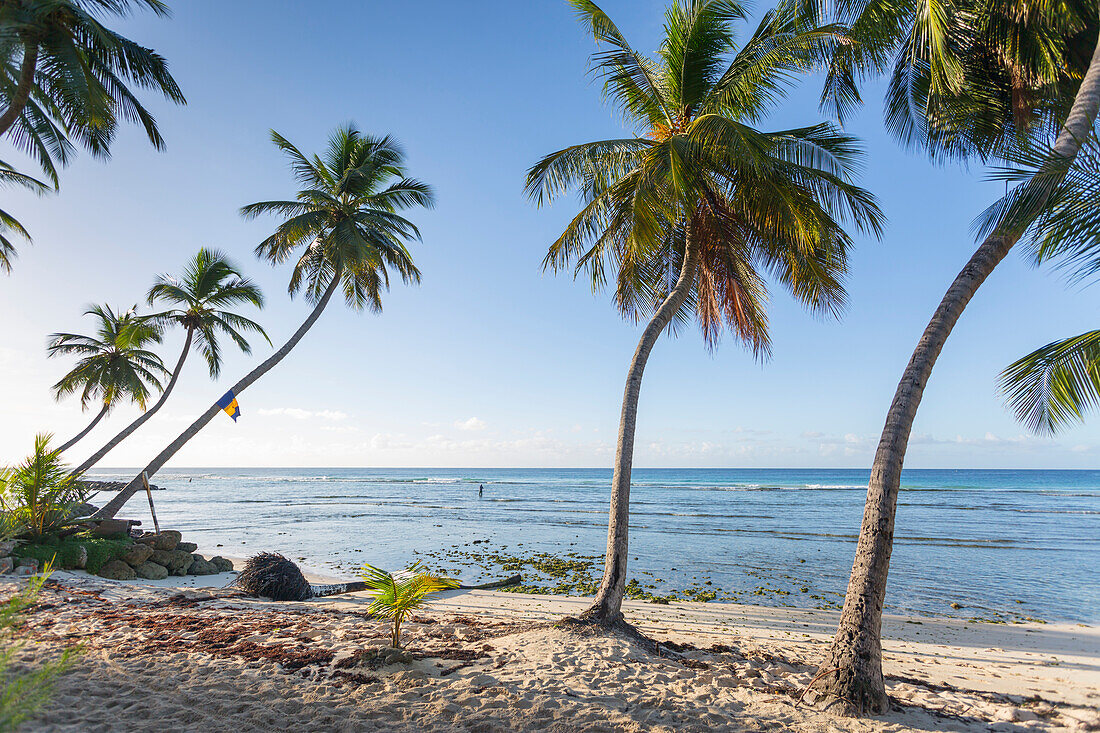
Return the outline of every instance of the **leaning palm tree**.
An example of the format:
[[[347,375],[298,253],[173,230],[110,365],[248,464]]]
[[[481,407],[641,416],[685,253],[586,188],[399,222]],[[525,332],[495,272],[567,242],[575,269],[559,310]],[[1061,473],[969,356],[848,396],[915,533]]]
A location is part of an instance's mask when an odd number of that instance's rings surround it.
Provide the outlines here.
[[[258,202],[241,208],[246,219],[272,213],[286,218],[276,231],[256,247],[257,254],[276,265],[296,256],[288,290],[292,296],[303,290],[314,306],[308,317],[281,348],[231,387],[230,394],[238,395],[283,360],[314,324],[337,291],[342,289],[346,304],[354,310],[381,311],[381,293],[389,287],[391,267],[406,282],[419,282],[420,275],[404,243],[420,237],[417,227],[397,212],[415,207],[432,207],[434,198],[430,186],[406,176],[404,151],[391,137],[364,136],[350,124],[333,132],[325,156],[308,157],[275,131],[271,133],[274,144],[289,158],[292,171],[302,187],[295,200]],[[224,408],[215,403],[147,465],[144,470],[150,477]],[[140,473],[96,515],[111,518],[141,486]]]
[[[99,404],[99,409],[90,424],[57,449],[58,453],[64,452],[86,435],[121,401],[130,400],[144,410],[151,391],[161,389],[159,378],[168,373],[158,356],[145,348],[151,344],[160,342],[161,336],[157,328],[136,315],[136,306],[123,313],[117,313],[106,305],[94,305],[84,312],[98,320],[95,336],[66,333],[51,334],[48,349],[48,357],[79,356],[76,366],[53,386],[54,397],[59,400],[71,394],[80,393],[82,410],[86,410],[93,404]]]
[[[628,137],[576,145],[546,156],[529,171],[526,191],[539,205],[574,188],[583,196],[584,206],[549,250],[543,265],[555,270],[573,263],[600,288],[614,272],[616,304],[625,316],[648,319],[628,371],[621,412],[611,496],[608,542],[603,576],[595,601],[581,619],[603,625],[619,625],[626,583],[630,486],[638,400],[646,361],[660,334],[693,307],[706,339],[714,346],[725,325],[757,356],[769,352],[766,312],[766,276],[773,276],[813,313],[839,315],[846,295],[843,285],[851,239],[841,223],[850,219],[859,231],[878,235],[883,218],[871,195],[850,182],[860,156],[854,140],[825,125],[763,133],[752,125],[777,104],[794,76],[808,69],[839,37],[837,28],[807,25],[790,4],[767,13],[747,44],[734,53],[733,23],[746,15],[736,0],[698,0],[674,3],[666,13],[664,40],[656,60],[633,49],[608,16],[590,0],[571,0],[582,22],[605,49],[594,56],[594,72],[605,80],[604,95],[620,106],[632,130]]]
[[[179,326],[185,330],[184,344],[176,365],[158,401],[80,465],[75,471],[84,473],[151,418],[164,404],[175,385],[185,362],[192,349],[199,351],[205,359],[211,379],[217,379],[221,366],[220,337],[229,337],[244,354],[251,354],[251,347],[241,331],[258,333],[270,342],[262,327],[255,322],[227,309],[246,304],[262,309],[264,300],[260,289],[250,279],[243,277],[232,262],[220,252],[203,248],[188,262],[180,279],[167,275],[160,275],[148,294],[149,305],[165,304],[175,306],[144,318],[160,328]]]
[[[64,161],[74,138],[94,154],[107,155],[120,118],[141,124],[153,145],[160,150],[165,145],[152,115],[140,102],[127,84],[157,91],[169,100],[181,105],[186,101],[161,55],[105,27],[99,19],[107,14],[123,18],[135,9],[147,9],[160,16],[168,15],[168,7],[160,0],[8,0],[0,4],[0,51],[3,63],[0,67],[0,101],[5,106],[0,114],[0,136],[13,131],[12,142],[39,158],[48,172],[53,172],[53,157]]]
[[[16,248],[9,237],[9,232],[15,234],[29,242],[31,238],[28,232],[18,220],[4,210],[0,210],[0,269],[10,273],[12,261],[16,255]],[[28,189],[36,193],[42,193],[47,189],[45,184],[30,176],[20,173],[6,163],[0,161],[0,186],[14,185]]]
[[[1100,48],[1097,44],[1097,5],[1087,2],[1025,4],[1016,0],[972,0],[929,12],[925,4],[911,0],[895,3],[862,3],[845,0],[836,6],[842,20],[851,24],[857,43],[839,50],[840,63],[830,71],[825,96],[841,100],[836,109],[858,100],[854,77],[893,68],[887,100],[887,126],[903,140],[928,150],[933,157],[1013,158],[1039,139],[1047,145],[1054,130],[1058,134],[1039,169],[1009,197],[983,229],[984,239],[943,296],[910,359],[889,408],[871,471],[864,515],[838,631],[813,686],[819,702],[850,714],[881,713],[889,708],[882,672],[880,633],[902,468],[911,430],[927,381],[950,333],[978,289],[1042,212],[1092,129],[1100,102]]]

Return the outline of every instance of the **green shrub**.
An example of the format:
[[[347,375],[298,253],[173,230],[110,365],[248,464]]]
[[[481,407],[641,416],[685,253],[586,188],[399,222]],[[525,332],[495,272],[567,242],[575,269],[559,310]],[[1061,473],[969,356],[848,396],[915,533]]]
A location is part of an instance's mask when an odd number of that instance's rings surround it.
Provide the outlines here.
[[[0,638],[3,642],[0,654],[0,731],[14,731],[48,701],[57,676],[72,666],[79,649],[70,647],[57,659],[37,664],[37,670],[15,674],[9,667],[23,645],[16,633],[25,609],[34,604],[51,568],[47,566],[42,574],[30,578],[23,590],[4,603],[0,603]]]
[[[19,545],[12,554],[17,556],[37,559],[41,568],[48,562],[65,569],[72,569],[78,566],[82,547],[87,552],[85,568],[89,573],[96,573],[110,560],[118,559],[128,552],[133,543],[132,539],[110,538],[94,538],[84,534],[67,537],[59,541],[54,536],[51,542],[47,541],[40,543]]]
[[[120,558],[127,553],[133,544],[133,540],[127,540],[103,538],[90,538],[83,542],[87,552],[86,570],[90,573],[96,573],[109,561]]]
[[[51,435],[44,434],[36,436],[33,454],[16,466],[0,470],[0,508],[5,516],[2,525],[10,526],[12,535],[41,543],[46,536],[70,524],[75,509],[87,499],[88,490],[76,480],[80,477],[71,473],[62,460],[60,450],[50,448]]]

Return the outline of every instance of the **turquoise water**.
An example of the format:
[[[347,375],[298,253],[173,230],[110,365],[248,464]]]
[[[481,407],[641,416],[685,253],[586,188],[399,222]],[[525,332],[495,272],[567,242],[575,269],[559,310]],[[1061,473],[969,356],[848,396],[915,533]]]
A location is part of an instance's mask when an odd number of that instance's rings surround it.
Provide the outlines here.
[[[350,577],[362,561],[393,569],[425,555],[476,549],[603,555],[610,471],[581,469],[310,469],[168,469],[153,480],[167,490],[153,494],[162,525],[182,530],[190,541],[238,557],[262,550],[277,550],[309,567]],[[912,470],[904,472],[887,602],[888,611],[987,618],[997,613],[1055,621],[1100,623],[1100,471]],[[630,574],[660,590],[704,583],[742,602],[813,607],[841,602],[858,534],[868,473],[860,470],[642,469],[633,473]],[[469,580],[485,573],[476,563],[440,562]],[[150,526],[145,498],[139,494],[126,509]],[[95,472],[93,478],[130,478],[132,471]]]

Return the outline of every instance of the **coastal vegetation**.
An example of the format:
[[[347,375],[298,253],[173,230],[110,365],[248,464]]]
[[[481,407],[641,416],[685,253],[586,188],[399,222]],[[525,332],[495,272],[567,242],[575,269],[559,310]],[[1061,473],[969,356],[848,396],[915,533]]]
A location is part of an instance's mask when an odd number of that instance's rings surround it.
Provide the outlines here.
[[[419,239],[419,229],[398,212],[413,208],[430,208],[433,204],[433,192],[427,184],[407,176],[404,151],[392,137],[363,135],[352,124],[334,130],[324,155],[310,158],[277,132],[271,131],[272,140],[288,159],[295,178],[302,187],[294,200],[262,201],[245,206],[240,211],[247,219],[272,214],[285,218],[273,234],[257,245],[255,253],[275,265],[297,256],[288,287],[291,297],[302,291],[314,307],[302,324],[278,350],[233,385],[228,393],[238,395],[282,361],[312,327],[337,291],[342,290],[346,305],[356,311],[381,312],[381,293],[389,287],[391,269],[406,283],[419,282],[420,275],[406,247],[407,241]],[[152,477],[167,461],[223,409],[215,402],[100,510],[97,517],[110,518],[140,489],[142,473]]]
[[[734,25],[748,16],[740,2],[713,0],[673,4],[666,13],[663,42],[656,60],[633,48],[609,17],[592,1],[573,0],[578,16],[601,49],[593,58],[594,74],[604,82],[604,95],[619,108],[630,128],[630,137],[574,145],[544,157],[527,174],[527,194],[540,205],[576,188],[585,205],[550,248],[543,265],[556,271],[570,265],[587,274],[595,290],[614,280],[614,301],[624,318],[648,321],[627,372],[615,455],[606,559],[601,586],[584,618],[603,625],[618,625],[627,581],[629,498],[638,404],[646,361],[662,332],[695,316],[710,347],[715,347],[725,327],[758,358],[769,354],[766,274],[773,277],[813,314],[839,316],[845,303],[844,281],[852,239],[844,223],[873,236],[880,235],[883,217],[871,194],[852,183],[861,155],[855,140],[828,124],[765,132],[753,126],[782,100],[792,78],[813,68],[834,44],[845,42],[842,27],[810,24],[795,4],[782,4],[766,14],[749,40],[735,54]]]
[[[38,575],[31,577],[21,589],[0,605],[0,639],[3,643],[3,649],[0,653],[0,732],[16,731],[41,708],[48,703],[59,675],[73,666],[80,651],[80,647],[68,647],[59,657],[40,662],[34,670],[20,671],[14,668],[16,658],[26,645],[18,630],[27,610],[35,605],[43,586],[53,570],[48,564]]]
[[[401,649],[401,627],[408,613],[421,607],[436,593],[458,587],[458,581],[427,573],[418,562],[404,570],[394,573],[366,564],[362,568],[361,577],[373,599],[367,610],[376,617],[392,620],[391,646],[395,649]]]
[[[39,540],[67,526],[87,497],[87,493],[79,481],[79,474],[73,474],[63,462],[61,448],[50,448],[51,435],[41,434],[36,436],[33,453],[20,464],[0,470],[0,508],[3,512],[5,536],[0,538],[20,537],[32,541]]]
[[[258,309],[263,307],[263,296],[258,286],[242,275],[226,254],[202,247],[185,267],[180,278],[161,274],[147,294],[148,305],[168,305],[169,309],[142,317],[142,322],[153,326],[160,333],[167,328],[179,326],[184,332],[184,342],[178,361],[157,401],[79,466],[75,471],[84,473],[151,418],[163,405],[176,384],[188,356],[194,348],[204,357],[211,380],[219,376],[222,361],[220,338],[228,338],[245,354],[251,354],[251,346],[244,336],[246,332],[257,333],[270,343],[266,333],[259,324],[229,309],[242,305],[251,305]]]
[[[1095,2],[1031,6],[1011,0],[978,0],[941,13],[924,13],[919,3],[839,3],[834,6],[838,21],[852,27],[852,44],[836,47],[822,98],[842,113],[859,99],[856,78],[890,71],[886,100],[886,127],[905,144],[926,151],[933,159],[966,158],[1014,160],[1036,148],[1044,150],[1040,166],[982,218],[979,233],[985,237],[942,298],[909,361],[890,406],[872,467],[866,506],[842,617],[832,647],[814,684],[819,700],[851,714],[883,713],[889,705],[881,670],[881,619],[893,542],[897,498],[906,449],[923,391],[946,341],[973,295],[1022,236],[1050,208],[1052,193],[1061,185],[1081,147],[1093,135],[1100,99],[1100,47],[1095,36],[1100,25]],[[1045,143],[1056,130],[1057,137],[1048,149]]]
[[[923,393],[948,338],[976,293],[1019,242],[1036,265],[1058,264],[1078,283],[1100,272],[1100,149],[1095,132],[1100,103],[1100,10],[1092,0],[1034,4],[1015,0],[968,0],[935,7],[907,0],[779,1],[739,45],[735,31],[751,14],[739,0],[677,0],[668,6],[656,55],[638,51],[593,0],[568,0],[596,47],[590,69],[627,128],[621,137],[571,145],[543,157],[526,171],[524,195],[539,208],[575,195],[581,207],[547,251],[541,267],[585,279],[594,291],[608,290],[621,317],[643,327],[628,366],[618,420],[605,554],[453,550],[446,560],[533,575],[513,592],[594,596],[579,621],[606,629],[624,628],[623,601],[751,601],[803,593],[815,608],[840,609],[839,626],[815,675],[808,674],[803,694],[824,708],[847,715],[884,714],[891,708],[882,665],[882,625],[903,465]],[[845,596],[814,586],[807,568],[738,593],[701,579],[671,590],[649,571],[637,578],[628,572],[631,482],[644,369],[659,339],[696,325],[712,351],[726,334],[762,363],[770,357],[769,288],[781,288],[814,317],[839,319],[845,311],[851,254],[857,238],[882,239],[885,218],[873,193],[858,185],[864,150],[840,125],[862,102],[864,83],[886,76],[884,129],[901,144],[937,163],[997,164],[993,178],[1013,186],[976,220],[977,247],[933,312],[895,390],[875,454]],[[165,532],[136,540],[124,531],[108,535],[86,519],[88,492],[80,478],[162,410],[192,353],[200,354],[212,381],[220,378],[225,340],[250,356],[254,334],[273,344],[262,325],[238,311],[266,304],[260,289],[223,251],[201,248],[178,276],[159,275],[145,297],[151,314],[94,304],[83,313],[96,321],[93,334],[53,333],[47,357],[76,361],[51,390],[55,401],[76,395],[92,421],[55,449],[50,434],[37,435],[29,458],[0,472],[0,537],[9,555],[43,571],[0,608],[0,635],[10,635],[54,566],[99,573],[115,563],[126,580],[151,563],[158,573],[214,572],[224,566],[191,553],[197,547]],[[392,276],[413,285],[422,277],[408,246],[422,237],[407,212],[434,207],[433,188],[410,175],[405,152],[393,137],[365,134],[349,123],[333,130],[322,153],[309,155],[273,129],[270,140],[287,160],[297,189],[289,198],[251,203],[238,210],[246,221],[274,215],[279,222],[254,253],[274,267],[292,262],[287,294],[304,297],[311,309],[288,339],[214,401],[94,515],[108,521],[231,401],[281,363],[313,327],[335,296],[353,311],[379,313]],[[165,17],[169,8],[159,0],[11,0],[0,3],[0,137],[41,166],[46,183],[0,161],[0,183],[45,194],[79,147],[106,159],[121,122],[136,123],[158,151],[166,141],[133,89],[152,91],[174,105],[186,102],[163,57],[102,25],[140,9]],[[1050,435],[1082,420],[1100,401],[1100,330],[1049,342],[1006,367],[998,381],[1009,408],[1030,430]],[[283,600],[303,600],[364,588],[374,597],[366,612],[389,623],[390,646],[398,650],[409,614],[458,582],[416,564],[396,574],[364,564],[361,583],[312,587],[292,561],[270,552],[254,557],[237,580],[239,590]],[[21,646],[9,640],[0,657],[0,730],[13,729],[44,701],[54,677],[72,663],[70,653],[23,676],[6,672]],[[824,72],[819,106],[837,121],[784,129],[767,122],[803,78]],[[62,457],[126,401],[142,412],[74,469]],[[0,210],[0,267],[8,272],[28,231],[12,214]],[[182,334],[182,347],[171,371],[154,350],[171,328]],[[969,619],[998,624],[1018,618],[998,612]]]
[[[161,342],[161,333],[154,325],[137,315],[135,306],[125,312],[117,312],[108,305],[93,305],[84,313],[98,321],[95,334],[57,333],[51,335],[47,351],[49,357],[78,356],[76,365],[53,386],[54,399],[59,400],[79,392],[82,411],[94,405],[99,408],[88,426],[57,448],[59,453],[66,451],[88,434],[121,401],[131,401],[144,410],[147,401],[153,392],[161,389],[160,379],[168,373],[159,356],[147,347]]]
[[[153,50],[111,30],[102,23],[104,16],[126,17],[136,10],[148,10],[161,17],[169,14],[167,4],[157,0],[10,0],[0,4],[0,136],[36,161],[55,187],[59,185],[57,168],[71,162],[77,144],[98,158],[107,158],[121,120],[140,124],[153,146],[160,151],[165,145],[153,115],[145,108],[131,87],[158,92],[173,104],[185,104],[185,97],[169,72],[166,60]],[[9,239],[0,239],[0,267],[9,272],[16,249]],[[0,225],[30,240],[29,234],[9,214],[1,214]],[[1,163],[7,171],[0,181],[42,187]]]

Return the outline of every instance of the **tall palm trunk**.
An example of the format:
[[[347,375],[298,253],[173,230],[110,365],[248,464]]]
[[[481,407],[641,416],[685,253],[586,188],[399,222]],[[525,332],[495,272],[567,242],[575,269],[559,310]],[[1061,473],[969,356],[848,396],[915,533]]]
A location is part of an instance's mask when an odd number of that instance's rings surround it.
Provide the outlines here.
[[[157,402],[120,432],[105,445],[74,470],[73,474],[82,474],[97,463],[120,443],[139,428],[155,414],[164,404],[175,385],[189,352],[193,337],[193,328],[188,328],[182,352],[168,383]]]
[[[220,412],[221,408],[215,403],[160,453],[122,490],[106,505],[95,514],[94,518],[112,518],[122,507],[142,486],[142,472],[152,476],[180,449]],[[230,390],[237,396],[275,366],[290,352],[313,325],[322,313],[341,281],[342,270],[337,267],[330,284],[313,310],[303,323],[280,349],[235,384]]]
[[[39,52],[38,43],[28,43],[24,48],[24,56],[16,89],[8,108],[0,117],[0,136],[6,133],[22,113],[30,97],[34,79]]]
[[[109,403],[105,401],[101,409],[89,424],[80,432],[57,449],[59,452],[63,452],[75,444],[90,432],[106,414],[109,409]]]
[[[691,233],[690,221],[685,232],[685,254],[676,284],[661,304],[643,332],[630,365],[624,390],[611,492],[609,524],[604,574],[592,606],[582,614],[582,619],[611,626],[621,620],[621,607],[625,592],[628,553],[629,499],[637,412],[644,369],[651,351],[659,337],[687,298],[693,283],[699,254]]]
[[[843,713],[853,715],[884,712],[890,707],[883,680],[881,653],[881,621],[893,540],[896,504],[904,458],[911,429],[928,378],[948,336],[975,292],[1013,247],[1020,235],[993,232],[986,238],[951,285],[924,332],[901,379],[891,404],[872,468],[862,526],[838,631],[819,673],[815,689],[828,704],[839,704]],[[1054,145],[1054,155],[1066,159],[1074,159],[1093,128],[1100,105],[1100,47],[1098,43],[1069,115]]]

